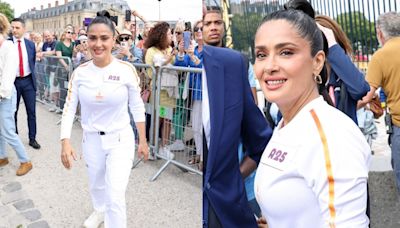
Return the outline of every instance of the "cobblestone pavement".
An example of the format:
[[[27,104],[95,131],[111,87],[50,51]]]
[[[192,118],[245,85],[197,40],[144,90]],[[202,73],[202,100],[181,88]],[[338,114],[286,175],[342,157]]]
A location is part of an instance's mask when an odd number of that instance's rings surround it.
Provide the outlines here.
[[[59,125],[55,125],[61,116],[48,112],[48,108],[42,104],[37,103],[37,119],[38,131],[37,140],[42,147],[40,150],[35,150],[28,145],[25,107],[21,103],[18,121],[20,136],[32,161],[33,167],[32,171],[18,178],[15,173],[19,165],[15,152],[7,146],[10,164],[0,169],[0,228],[45,228],[49,227],[60,228],[69,228],[82,227],[83,221],[92,211],[85,165],[82,159],[74,162],[71,170],[63,169],[60,159]],[[181,227],[201,227],[202,200],[201,183],[201,176],[182,171],[174,166],[170,166],[153,182],[148,181],[162,166],[164,162],[159,160],[141,163],[132,171],[126,195],[128,228],[150,228]],[[75,124],[72,133],[72,144],[79,155],[81,154],[80,145],[82,132],[79,124]]]

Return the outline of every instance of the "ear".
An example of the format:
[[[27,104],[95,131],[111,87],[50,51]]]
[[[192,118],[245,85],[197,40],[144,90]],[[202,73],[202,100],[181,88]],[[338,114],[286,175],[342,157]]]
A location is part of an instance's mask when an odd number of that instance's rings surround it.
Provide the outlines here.
[[[314,55],[313,62],[313,74],[315,75],[319,75],[321,71],[322,70],[325,63],[325,54],[321,49],[320,52],[319,50],[315,56]]]
[[[382,47],[385,42],[384,36],[382,31],[378,26],[376,29],[378,42],[379,42]]]

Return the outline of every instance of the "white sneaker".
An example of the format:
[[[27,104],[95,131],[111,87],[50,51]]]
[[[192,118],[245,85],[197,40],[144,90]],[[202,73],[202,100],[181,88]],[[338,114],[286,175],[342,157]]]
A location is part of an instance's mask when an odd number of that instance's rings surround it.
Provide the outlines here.
[[[104,212],[99,212],[95,210],[96,211],[93,211],[91,215],[85,220],[83,226],[86,228],[98,228],[100,224],[104,222]]]
[[[53,107],[49,109],[49,112],[55,112],[57,109]]]
[[[181,151],[185,149],[185,145],[182,140],[179,139],[177,140],[172,144],[168,146],[171,151]]]
[[[159,154],[164,157],[170,160],[174,159],[174,155],[175,156],[170,150],[168,147],[164,147],[159,149]]]

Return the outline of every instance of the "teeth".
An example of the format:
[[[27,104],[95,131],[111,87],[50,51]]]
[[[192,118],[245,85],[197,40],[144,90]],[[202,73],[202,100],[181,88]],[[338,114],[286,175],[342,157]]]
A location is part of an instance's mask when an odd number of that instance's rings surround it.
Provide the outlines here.
[[[284,83],[286,80],[275,80],[273,81],[267,81],[267,84],[270,85],[275,85]]]

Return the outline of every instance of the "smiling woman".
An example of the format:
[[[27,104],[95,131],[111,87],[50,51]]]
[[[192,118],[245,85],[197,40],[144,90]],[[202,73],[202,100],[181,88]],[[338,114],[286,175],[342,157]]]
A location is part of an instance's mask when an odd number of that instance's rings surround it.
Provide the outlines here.
[[[138,157],[144,156],[147,161],[148,149],[145,133],[144,118],[144,105],[140,95],[139,79],[135,69],[131,65],[115,59],[110,52],[115,41],[115,29],[107,11],[101,11],[88,27],[88,44],[93,60],[80,65],[73,73],[68,88],[68,95],[63,113],[61,128],[61,140],[62,146],[61,159],[65,168],[70,169],[72,165],[72,159],[76,160],[76,155],[70,143],[71,130],[77,106],[80,102],[81,110],[81,123],[83,131],[82,149],[89,176],[90,190],[94,211],[84,223],[84,227],[96,227],[104,221],[105,227],[126,227],[126,216],[125,193],[134,156],[135,146],[135,137],[130,124],[130,118],[128,112],[128,106],[134,118],[139,135]]]
[[[256,60],[254,68],[262,90],[268,100],[277,104],[282,114],[283,119],[275,129],[274,133],[263,154],[257,171],[254,188],[258,203],[270,227],[367,227],[369,222],[366,212],[367,193],[366,188],[370,155],[370,149],[365,139],[353,121],[341,112],[325,102],[319,94],[320,88],[325,86],[327,78],[320,75],[325,59],[322,34],[313,19],[302,12],[293,10],[275,12],[265,17],[255,36]]]

